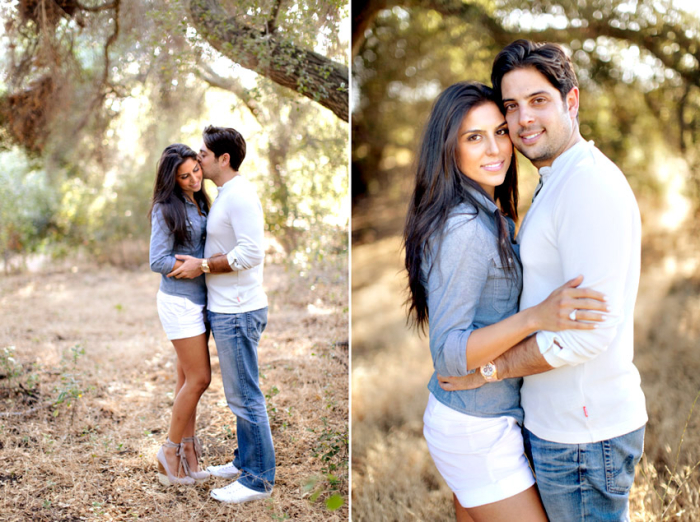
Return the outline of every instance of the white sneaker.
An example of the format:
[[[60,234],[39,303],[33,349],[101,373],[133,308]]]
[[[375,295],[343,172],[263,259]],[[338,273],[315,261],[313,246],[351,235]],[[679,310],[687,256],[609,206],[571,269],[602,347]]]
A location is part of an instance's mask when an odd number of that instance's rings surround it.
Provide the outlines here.
[[[214,476],[228,479],[232,479],[236,477],[241,471],[231,463],[227,463],[227,464],[215,466],[208,466],[207,470],[210,474]]]
[[[229,503],[241,503],[249,501],[267,498],[271,497],[271,492],[261,492],[255,491],[245,486],[238,481],[236,481],[222,488],[211,490],[211,497],[219,501]]]

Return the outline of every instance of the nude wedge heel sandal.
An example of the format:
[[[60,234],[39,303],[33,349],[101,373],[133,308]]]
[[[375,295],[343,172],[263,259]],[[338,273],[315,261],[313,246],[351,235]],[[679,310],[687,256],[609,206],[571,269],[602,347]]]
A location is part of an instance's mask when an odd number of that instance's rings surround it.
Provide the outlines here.
[[[167,447],[172,448],[177,448],[176,454],[179,458],[179,466],[176,473],[179,473],[179,468],[182,467],[187,475],[189,475],[189,469],[186,461],[182,444],[176,444],[167,439],[166,443],[161,447],[157,455],[158,465],[158,478],[161,484],[165,486],[176,485],[191,485],[195,483],[195,480],[189,476],[180,477],[170,471],[163,448]]]
[[[192,443],[194,448],[195,456],[199,465],[201,461],[202,447],[200,439],[195,436],[193,437],[183,437],[182,444],[188,443]],[[210,472],[199,469],[201,471],[192,471],[188,465],[187,472],[188,476],[194,479],[198,483],[202,483],[208,480],[210,476]]]

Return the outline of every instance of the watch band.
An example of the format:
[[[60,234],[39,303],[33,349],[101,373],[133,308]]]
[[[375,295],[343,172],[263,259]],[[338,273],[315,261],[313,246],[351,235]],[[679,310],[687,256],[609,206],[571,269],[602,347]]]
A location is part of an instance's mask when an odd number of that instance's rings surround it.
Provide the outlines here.
[[[207,260],[206,258],[202,260],[201,267],[203,273],[210,273],[210,268],[208,264],[208,258]]]

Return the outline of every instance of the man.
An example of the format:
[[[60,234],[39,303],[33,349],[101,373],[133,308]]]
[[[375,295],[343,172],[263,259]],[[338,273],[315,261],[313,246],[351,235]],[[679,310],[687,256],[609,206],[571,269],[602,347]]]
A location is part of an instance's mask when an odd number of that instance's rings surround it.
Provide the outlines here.
[[[275,471],[275,456],[264,396],[259,387],[257,348],[260,337],[267,323],[267,297],[262,287],[264,254],[263,241],[263,214],[260,201],[252,184],[238,172],[245,155],[246,145],[242,136],[234,129],[209,126],[205,129],[199,157],[204,178],[212,180],[220,190],[208,216],[204,260],[188,256],[176,256],[185,263],[171,274],[175,277],[193,278],[205,272],[208,294],[208,317],[217,347],[225,393],[229,407],[237,418],[237,447],[232,463],[207,468],[212,475],[234,479],[240,472],[241,478],[225,487],[212,490],[211,496],[220,501],[237,503],[269,497],[274,483]]]
[[[524,273],[521,310],[538,304],[555,288],[582,273],[585,285],[606,294],[610,311],[605,322],[593,330],[542,331],[526,339],[471,376],[441,378],[445,390],[477,387],[489,381],[524,376],[521,399],[525,413],[524,438],[532,460],[538,486],[549,519],[556,522],[590,520],[628,520],[628,495],[634,479],[634,468],[642,453],[646,408],[638,371],[633,364],[633,316],[639,281],[641,250],[641,221],[636,200],[622,172],[592,144],[583,140],[578,127],[579,92],[578,83],[570,61],[559,46],[519,40],[504,48],[494,60],[491,83],[501,100],[513,145],[539,169],[540,181],[531,207],[522,224],[518,239]],[[575,310],[569,317],[576,321]]]

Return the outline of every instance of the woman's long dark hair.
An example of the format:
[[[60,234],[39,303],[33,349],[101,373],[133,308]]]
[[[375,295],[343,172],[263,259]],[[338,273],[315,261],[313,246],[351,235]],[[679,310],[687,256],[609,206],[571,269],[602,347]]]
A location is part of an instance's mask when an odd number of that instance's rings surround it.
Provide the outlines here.
[[[197,160],[197,154],[189,147],[182,144],[172,144],[165,148],[158,162],[152,204],[148,214],[150,219],[156,204],[160,205],[166,225],[174,237],[174,246],[182,246],[190,239],[187,227],[187,215],[185,203],[185,197],[176,179],[179,167],[188,159]],[[210,201],[202,186],[193,196],[199,207],[200,213],[208,214],[210,206]]]
[[[439,245],[448,218],[453,208],[464,201],[471,204],[477,211],[486,211],[469,192],[468,186],[489,197],[479,184],[462,173],[458,166],[457,151],[459,130],[464,118],[470,110],[486,103],[499,104],[492,89],[480,83],[472,82],[460,82],[449,87],[440,94],[433,107],[421,141],[416,171],[415,188],[410,201],[404,232],[405,266],[408,273],[408,315],[418,329],[424,332],[428,322],[427,294],[423,281],[422,264],[433,242]],[[514,153],[503,184],[495,188],[495,201],[500,208],[497,212],[498,250],[502,264],[512,272],[514,259],[508,228],[503,215],[510,217],[516,222],[518,200],[516,159]]]

